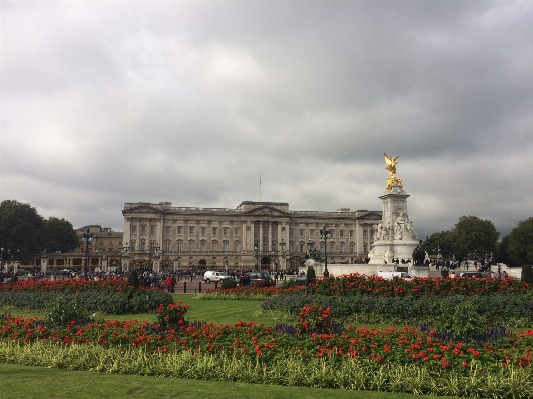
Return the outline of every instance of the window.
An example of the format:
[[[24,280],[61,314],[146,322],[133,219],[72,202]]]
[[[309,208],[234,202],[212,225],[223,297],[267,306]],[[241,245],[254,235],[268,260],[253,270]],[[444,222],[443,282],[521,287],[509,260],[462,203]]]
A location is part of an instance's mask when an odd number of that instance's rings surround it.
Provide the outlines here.
[[[190,242],[189,243],[189,252],[193,252],[194,250],[194,242],[192,241]]]
[[[340,230],[339,232],[339,236],[340,238],[344,238],[344,230]]]
[[[340,245],[340,252],[343,253],[345,252],[345,245],[346,244],[342,243]]]
[[[289,245],[289,252],[294,252],[294,245],[295,244],[291,243]]]
[[[131,241],[130,244],[130,251],[135,251],[136,249],[136,241]]]
[[[217,242],[212,242],[212,251],[215,252],[217,251]]]
[[[99,245],[104,245],[104,241],[100,240],[102,241],[99,241]]]
[[[365,229],[363,232],[363,238],[367,238],[367,232]]]
[[[268,252],[268,244],[267,242],[263,242],[263,247],[262,251],[264,252]]]
[[[304,252],[304,243],[300,243],[300,252]]]
[[[325,243],[324,242],[320,242],[320,249],[323,253],[325,247]]]
[[[177,229],[177,233],[178,235],[182,235],[182,226],[178,226]]]
[[[349,234],[350,238],[353,238],[354,236],[354,231],[352,230],[350,230]]]
[[[228,242],[224,242],[223,245],[223,251],[228,252],[229,250],[229,244]]]
[[[201,227],[201,236],[205,236],[206,234],[206,227]]]
[[[170,252],[170,242],[165,242],[165,247],[164,251],[166,252]]]
[[[155,249],[155,243],[154,241],[150,241],[150,251],[154,251]]]
[[[277,251],[277,247],[276,243],[272,243],[272,251],[276,252]]]
[[[310,237],[313,238],[314,238],[315,234],[315,230],[313,229],[311,229],[310,232]]]
[[[144,251],[146,250],[145,241],[143,240],[141,240],[140,245],[140,251]]]
[[[204,252],[206,251],[205,242],[201,242],[200,245],[200,251]]]
[[[189,235],[194,235],[194,227],[190,226],[189,229]]]
[[[354,244],[350,244],[350,253],[354,253],[354,248],[355,250]]]
[[[304,237],[304,229],[300,229],[299,232],[299,237],[302,238]]]
[[[212,235],[215,236],[217,235],[217,229],[218,228],[214,227],[212,229]]]
[[[239,228],[235,228],[234,230],[234,234],[235,236],[239,236]]]
[[[234,247],[235,252],[239,252],[240,251],[240,247],[239,242],[235,242]]]
[[[155,228],[156,230],[155,226],[150,226],[150,234],[155,234]]]
[[[131,226],[131,232],[132,234],[136,234],[137,233],[137,229],[135,228],[138,226]]]
[[[224,227],[223,230],[223,234],[224,236],[228,236],[229,232],[229,228],[228,227]]]
[[[166,226],[165,229],[165,233],[166,235],[170,235],[171,231],[171,227],[170,226]]]
[[[109,241],[108,245],[113,245],[113,242],[111,241]]]
[[[291,227],[289,230],[289,237],[293,237],[294,235],[294,231]]]
[[[141,226],[141,234],[146,234],[146,226],[142,225],[144,226]]]
[[[177,243],[177,250],[178,252],[182,252],[182,243],[183,242],[179,241]]]
[[[330,244],[330,252],[334,252],[335,250],[335,244],[336,243],[332,242]]]

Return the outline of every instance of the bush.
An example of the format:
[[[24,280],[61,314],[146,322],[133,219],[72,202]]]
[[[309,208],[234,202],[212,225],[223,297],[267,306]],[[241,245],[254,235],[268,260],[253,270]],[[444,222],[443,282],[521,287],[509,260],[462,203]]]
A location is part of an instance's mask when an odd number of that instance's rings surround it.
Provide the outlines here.
[[[221,289],[229,289],[236,288],[237,286],[237,282],[232,279],[224,279],[226,280],[222,280]]]
[[[160,304],[157,310],[158,316],[158,322],[159,326],[163,328],[167,327],[172,328],[178,328],[185,325],[185,321],[184,316],[189,306],[184,304],[180,301],[176,304],[168,304],[166,307],[162,304]]]
[[[128,276],[127,285],[131,287],[138,288],[140,285],[140,283],[138,275],[136,270],[132,270]]]
[[[309,266],[307,270],[306,285],[308,285],[316,281],[316,273],[313,266]]]
[[[533,266],[531,265],[523,265],[522,267],[521,282],[529,284],[533,287]]]
[[[18,282],[18,278],[16,274],[12,273],[14,274],[11,274],[10,279],[10,283],[13,283]]]
[[[290,280],[286,280],[282,282],[281,287],[283,289],[291,288],[295,287],[295,282],[293,278],[288,279]]]
[[[66,299],[63,295],[57,295],[51,302],[47,310],[47,313],[45,317],[46,322],[53,325],[65,326],[72,322],[87,318],[88,312],[86,308],[82,306],[80,299],[76,294],[73,298]]]

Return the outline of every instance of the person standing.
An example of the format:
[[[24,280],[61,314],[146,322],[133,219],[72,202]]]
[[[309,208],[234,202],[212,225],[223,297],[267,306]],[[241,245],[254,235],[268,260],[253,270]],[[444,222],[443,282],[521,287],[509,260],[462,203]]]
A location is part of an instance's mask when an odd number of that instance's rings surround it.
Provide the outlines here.
[[[170,293],[171,293],[172,287],[173,287],[172,280],[173,279],[171,274],[169,274],[166,279],[165,282],[165,287],[167,288],[167,292]]]

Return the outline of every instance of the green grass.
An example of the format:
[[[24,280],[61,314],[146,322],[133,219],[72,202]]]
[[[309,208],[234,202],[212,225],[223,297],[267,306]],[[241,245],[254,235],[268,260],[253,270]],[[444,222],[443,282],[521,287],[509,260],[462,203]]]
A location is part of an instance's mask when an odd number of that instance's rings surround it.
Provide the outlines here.
[[[108,399],[126,397],[135,399],[150,398],[171,398],[190,399],[205,398],[230,399],[253,398],[293,399],[297,397],[328,399],[414,399],[435,398],[435,396],[380,392],[352,391],[298,387],[271,386],[251,384],[142,376],[93,373],[60,369],[52,369],[0,363],[0,380],[2,384],[0,398],[35,399],[53,398],[62,399]]]

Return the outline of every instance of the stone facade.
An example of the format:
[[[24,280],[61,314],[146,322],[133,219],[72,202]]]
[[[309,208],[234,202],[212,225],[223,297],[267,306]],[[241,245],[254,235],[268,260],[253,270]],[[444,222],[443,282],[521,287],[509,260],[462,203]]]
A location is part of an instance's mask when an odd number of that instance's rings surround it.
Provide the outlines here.
[[[124,235],[122,240],[128,249],[123,259],[123,269],[157,266],[163,270],[203,267],[208,269],[237,268],[251,269],[257,267],[270,270],[297,269],[300,260],[309,249],[309,241],[313,241],[315,246],[323,252],[325,243],[320,238],[320,230],[325,227],[333,233],[327,244],[328,263],[339,263],[367,257],[372,245],[375,225],[382,219],[382,212],[362,210],[353,212],[345,208],[339,209],[335,212],[303,211],[290,211],[288,203],[244,201],[236,209],[220,208],[175,207],[169,202],[151,203],[126,203],[122,212],[124,217]]]

